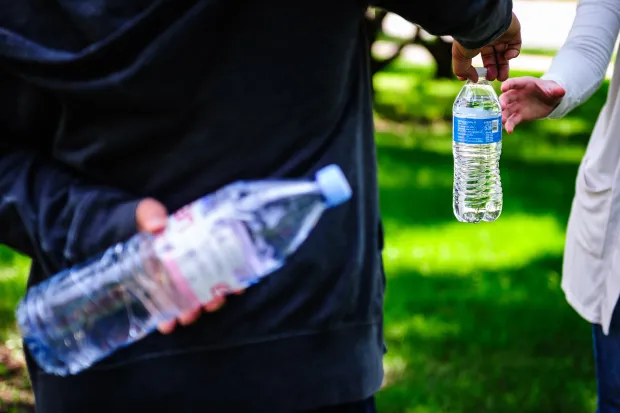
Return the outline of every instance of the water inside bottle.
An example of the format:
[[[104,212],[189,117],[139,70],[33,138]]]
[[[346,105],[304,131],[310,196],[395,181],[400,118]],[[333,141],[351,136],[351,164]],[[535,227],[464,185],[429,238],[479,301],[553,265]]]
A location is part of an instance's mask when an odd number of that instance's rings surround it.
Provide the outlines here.
[[[484,77],[487,71],[479,70],[479,81],[475,83],[468,81],[461,90],[455,101],[453,109],[453,144],[454,166],[453,209],[456,218],[461,222],[476,223],[483,221],[492,222],[500,216],[503,205],[503,201],[499,165],[502,147],[501,136],[502,131],[501,108],[497,95],[489,82]]]

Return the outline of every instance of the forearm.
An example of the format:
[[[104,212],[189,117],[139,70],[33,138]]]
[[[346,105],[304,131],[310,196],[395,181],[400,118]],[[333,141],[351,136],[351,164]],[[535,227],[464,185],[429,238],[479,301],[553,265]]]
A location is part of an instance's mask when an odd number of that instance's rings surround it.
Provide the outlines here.
[[[473,49],[479,48],[490,43],[506,31],[512,20],[512,0],[442,0],[415,2],[408,0],[375,0],[372,4],[393,12],[410,21],[421,26],[430,33],[436,35],[450,35],[466,48]]]
[[[566,94],[558,106],[548,117],[553,118],[558,118],[562,117],[591,97],[603,82],[613,51],[620,27],[620,3],[615,0],[580,0],[577,7],[577,13],[568,37],[565,43],[556,55],[549,70],[541,78],[552,80],[559,84],[566,90]]]
[[[4,244],[38,260],[49,271],[55,271],[80,261],[133,234],[136,229],[135,218],[136,198],[120,190],[88,181],[49,155],[53,150],[52,138],[57,128],[60,111],[55,98],[11,75],[0,70],[0,155],[0,244]]]
[[[54,271],[85,259],[111,244],[126,238],[135,232],[135,211],[137,200],[118,190],[101,186],[88,185],[57,164],[38,155],[5,146],[0,149],[0,242],[34,258],[44,259]]]

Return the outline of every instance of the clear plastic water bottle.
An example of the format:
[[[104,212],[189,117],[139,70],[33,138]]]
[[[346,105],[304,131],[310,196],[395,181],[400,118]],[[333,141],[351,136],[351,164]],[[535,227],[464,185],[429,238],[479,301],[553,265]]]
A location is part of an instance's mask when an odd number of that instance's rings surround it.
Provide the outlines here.
[[[17,308],[17,320],[25,343],[42,369],[49,373],[63,376],[80,372],[111,353],[140,339],[156,329],[159,323],[175,318],[182,313],[199,307],[219,296],[247,288],[283,265],[287,257],[301,245],[326,209],[347,201],[351,195],[351,188],[339,167],[332,165],[318,171],[314,180],[285,180],[238,182],[227,186],[181,209],[171,216],[166,230],[159,235],[137,234],[128,241],[109,248],[103,255],[83,264],[62,272],[30,289]]]
[[[460,222],[477,223],[483,220],[490,222],[495,221],[501,214],[503,203],[499,164],[502,146],[502,128],[501,107],[498,97],[490,83],[486,78],[486,68],[477,68],[479,79],[477,83],[467,81],[456,98],[453,108],[453,145],[454,167],[453,206],[454,214]]]

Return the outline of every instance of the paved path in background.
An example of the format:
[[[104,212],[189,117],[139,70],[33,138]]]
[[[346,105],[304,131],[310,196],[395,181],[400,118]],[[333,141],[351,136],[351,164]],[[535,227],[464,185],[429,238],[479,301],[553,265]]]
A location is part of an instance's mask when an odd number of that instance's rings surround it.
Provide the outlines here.
[[[523,49],[538,49],[557,50],[563,45],[572,25],[575,15],[577,3],[569,2],[523,1],[515,1],[514,10],[519,18],[522,27]],[[511,68],[520,70],[545,71],[549,68],[552,60],[551,56],[544,56],[523,54],[511,62]],[[385,22],[384,29],[387,34],[398,37],[408,37],[413,34],[414,26],[395,15],[389,15]],[[432,63],[432,56],[422,47],[413,45],[406,48],[403,52],[403,56],[406,60],[421,64]],[[375,48],[375,53],[388,56],[394,45],[379,41]],[[610,65],[606,76],[610,77],[614,66]],[[480,58],[476,58],[475,64],[481,64]]]

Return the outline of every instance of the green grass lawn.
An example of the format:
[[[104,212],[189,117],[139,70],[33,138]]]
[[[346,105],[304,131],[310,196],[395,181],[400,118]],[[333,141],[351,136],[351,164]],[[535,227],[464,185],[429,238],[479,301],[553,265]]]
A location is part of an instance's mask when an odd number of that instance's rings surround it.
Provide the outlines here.
[[[474,225],[458,223],[452,215],[452,164],[450,128],[451,105],[462,83],[428,79],[432,70],[399,64],[376,77],[377,99],[376,109],[382,209],[386,232],[385,262],[388,280],[386,307],[386,334],[389,350],[386,359],[386,382],[378,398],[381,413],[581,413],[594,411],[595,387],[589,328],[565,303],[559,284],[563,242],[577,167],[592,127],[605,98],[607,84],[590,101],[563,120],[532,123],[518,129],[514,135],[505,135],[501,167],[504,190],[504,213],[497,222]],[[0,340],[8,345],[3,349],[16,360],[20,345],[13,327],[13,310],[24,288],[27,260],[0,249]],[[22,376],[18,377],[1,350],[0,354],[0,411],[8,411],[8,401],[30,402]]]
[[[511,136],[505,133],[501,169],[504,192],[504,212],[497,222],[476,225],[457,223],[452,212],[451,105],[462,83],[429,79],[430,70],[401,65],[374,78],[377,91],[377,139],[380,169],[381,203],[386,229],[385,262],[388,280],[386,307],[386,333],[389,351],[386,358],[387,382],[378,400],[382,413],[493,413],[594,412],[595,386],[589,325],[580,319],[565,302],[560,287],[560,274],[565,227],[574,190],[575,174],[591,129],[605,98],[606,85],[585,105],[563,120],[526,124]]]
[[[14,319],[14,311],[17,303],[23,294],[26,282],[29,261],[25,258],[4,247],[0,246],[0,412],[15,413],[31,412],[33,399],[26,373],[21,348],[21,342],[15,328]]]

